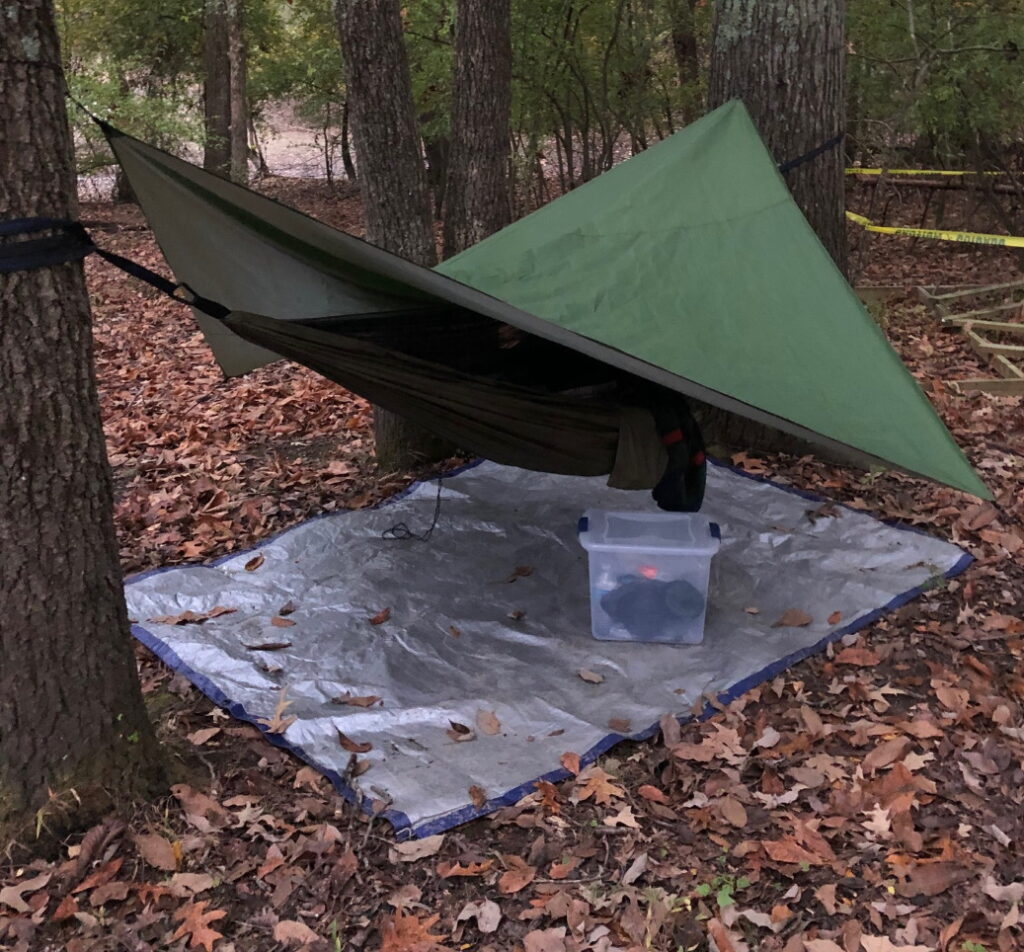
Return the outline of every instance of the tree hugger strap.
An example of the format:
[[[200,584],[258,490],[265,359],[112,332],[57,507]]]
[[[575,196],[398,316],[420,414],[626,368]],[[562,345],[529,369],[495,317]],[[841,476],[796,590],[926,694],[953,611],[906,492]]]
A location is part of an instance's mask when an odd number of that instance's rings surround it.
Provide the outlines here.
[[[218,303],[198,295],[185,284],[171,281],[140,263],[101,248],[94,243],[86,229],[80,222],[44,217],[33,217],[0,222],[0,238],[16,238],[43,233],[42,237],[28,238],[0,243],[0,274],[26,271],[78,261],[94,253],[126,273],[146,283],[175,300],[192,306],[214,318],[223,319],[230,311]]]

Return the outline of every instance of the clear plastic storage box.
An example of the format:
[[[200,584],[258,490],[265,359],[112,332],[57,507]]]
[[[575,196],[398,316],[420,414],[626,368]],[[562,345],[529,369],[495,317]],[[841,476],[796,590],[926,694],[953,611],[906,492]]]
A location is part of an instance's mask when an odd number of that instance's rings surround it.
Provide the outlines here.
[[[703,641],[711,561],[720,546],[719,526],[700,514],[627,512],[588,510],[580,520],[579,539],[588,553],[593,637],[603,640],[695,644]]]

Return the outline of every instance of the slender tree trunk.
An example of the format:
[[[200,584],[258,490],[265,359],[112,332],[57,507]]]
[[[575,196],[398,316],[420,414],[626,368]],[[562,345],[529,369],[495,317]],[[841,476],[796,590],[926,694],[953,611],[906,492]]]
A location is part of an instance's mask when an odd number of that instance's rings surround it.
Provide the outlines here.
[[[671,40],[677,67],[681,89],[682,118],[685,124],[695,121],[703,112],[700,91],[700,60],[695,18],[696,0],[672,0],[671,13]]]
[[[137,199],[125,173],[118,165],[115,170],[115,177],[112,197],[115,203],[137,203]],[[128,102],[130,100],[131,92],[127,78],[122,71],[116,75],[116,81],[122,101]],[[116,117],[112,121],[117,122]]]
[[[452,148],[452,140],[446,136],[440,136],[435,138],[424,138],[424,150],[427,166],[428,185],[432,196],[432,205],[434,217],[439,219],[443,217]],[[423,116],[420,121],[426,121]]]
[[[229,73],[230,161],[230,177],[235,183],[248,184],[248,137],[249,115],[247,88],[247,54],[244,36],[244,0],[227,0],[228,52]]]
[[[52,833],[92,819],[119,797],[152,794],[163,780],[159,752],[144,709],[129,633],[112,513],[112,489],[94,380],[89,306],[81,263],[70,263],[0,276],[0,477],[0,601],[0,852],[13,840],[32,835],[38,817]],[[0,46],[0,220],[39,216],[76,218],[74,168],[51,0],[22,0],[6,7]]]
[[[335,10],[346,73],[351,126],[365,213],[367,240],[424,267],[436,264],[436,250],[425,168],[416,121],[407,56],[404,44],[399,0],[336,0]],[[444,455],[441,442],[394,414],[374,408],[377,462],[385,469],[405,469],[419,462]]]
[[[227,0],[205,0],[203,64],[204,72],[204,128],[205,134],[204,169],[229,178],[231,170],[231,76],[229,54],[229,38]]]
[[[251,153],[254,157],[258,168],[258,177],[263,178],[267,177],[272,173],[267,163],[265,155],[261,147],[259,135],[252,113],[250,110],[248,118],[249,141],[251,144]]]
[[[350,107],[347,97],[342,108],[341,135],[341,150],[342,160],[346,175],[350,182],[357,182],[357,177],[356,167],[352,155],[350,128]]]
[[[744,101],[769,148],[780,163],[801,156],[845,130],[845,0],[718,0],[712,47],[709,105],[712,109],[735,97]],[[844,212],[844,151],[841,145],[792,170],[786,177],[796,200],[840,268],[846,270],[846,234]]]
[[[512,65],[510,0],[458,0],[455,30],[455,59],[453,89],[452,146],[445,203],[444,248],[446,257],[465,249],[507,225],[511,219],[510,170],[510,133]]]

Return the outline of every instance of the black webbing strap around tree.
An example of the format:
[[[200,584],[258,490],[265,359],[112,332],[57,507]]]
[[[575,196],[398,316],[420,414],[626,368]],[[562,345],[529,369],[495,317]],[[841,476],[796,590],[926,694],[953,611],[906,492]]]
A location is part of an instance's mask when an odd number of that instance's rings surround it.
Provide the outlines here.
[[[37,217],[0,222],[0,239],[49,232],[41,237],[0,243],[0,274],[25,271],[77,261],[93,253],[128,274],[144,282],[177,301],[192,306],[214,318],[223,319],[229,313],[229,309],[216,302],[198,295],[187,285],[171,281],[154,271],[132,260],[96,246],[81,223],[64,219]]]
[[[796,168],[835,148],[842,142],[845,137],[845,132],[841,132],[815,148],[800,156],[779,165],[779,172],[784,175]]]

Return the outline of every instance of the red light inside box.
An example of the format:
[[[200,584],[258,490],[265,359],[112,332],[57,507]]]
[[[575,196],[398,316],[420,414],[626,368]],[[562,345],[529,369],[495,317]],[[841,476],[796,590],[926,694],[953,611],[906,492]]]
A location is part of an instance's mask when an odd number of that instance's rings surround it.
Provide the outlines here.
[[[639,567],[639,571],[642,576],[648,579],[653,579],[657,577],[658,571],[656,567],[648,565]]]

